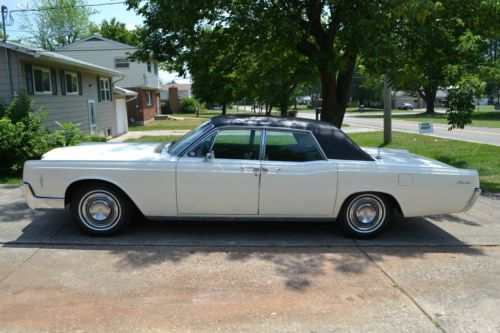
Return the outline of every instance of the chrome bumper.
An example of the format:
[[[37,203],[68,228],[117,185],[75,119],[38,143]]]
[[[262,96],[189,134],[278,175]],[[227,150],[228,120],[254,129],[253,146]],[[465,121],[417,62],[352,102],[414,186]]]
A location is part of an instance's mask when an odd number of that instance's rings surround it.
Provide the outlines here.
[[[479,197],[482,191],[480,188],[475,188],[473,193],[471,197],[461,212],[465,212],[469,210],[475,203]]]
[[[40,197],[35,196],[31,188],[29,183],[24,182],[20,184],[20,185],[24,195],[26,202],[31,209],[64,209],[65,207],[64,202],[64,198],[60,198]]]

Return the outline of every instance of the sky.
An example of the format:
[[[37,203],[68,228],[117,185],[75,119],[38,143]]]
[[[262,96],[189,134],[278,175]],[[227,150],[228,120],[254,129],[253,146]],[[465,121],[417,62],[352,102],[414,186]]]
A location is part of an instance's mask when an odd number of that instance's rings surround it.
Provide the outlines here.
[[[90,17],[91,21],[100,24],[104,19],[109,20],[115,16],[117,20],[126,24],[128,28],[132,29],[136,26],[141,25],[143,21],[142,17],[138,15],[133,11],[127,11],[127,6],[123,4],[123,0],[87,0],[87,4],[99,4],[110,3],[109,5],[92,7],[98,12]],[[12,13],[13,25],[6,27],[8,36],[14,39],[19,37],[26,36],[26,32],[22,31],[22,20],[19,13]],[[0,5],[5,5],[10,10],[29,8],[33,8],[34,1],[26,0],[0,0]],[[174,80],[179,83],[184,83],[189,82],[189,79],[178,78],[175,73],[171,73],[161,70],[159,71],[160,81],[167,82]]]

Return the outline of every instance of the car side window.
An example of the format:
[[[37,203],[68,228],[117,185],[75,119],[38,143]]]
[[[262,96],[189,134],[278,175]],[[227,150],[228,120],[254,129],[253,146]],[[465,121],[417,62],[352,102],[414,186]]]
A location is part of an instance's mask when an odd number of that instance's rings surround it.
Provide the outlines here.
[[[216,136],[217,132],[216,132],[208,136],[207,137],[193,149],[187,154],[187,156],[192,157],[205,157],[211,150],[213,141]]]
[[[229,129],[227,130],[221,130],[215,139],[212,150],[216,159],[235,159],[258,160],[260,151],[261,134],[261,130],[249,130]]]
[[[266,144],[264,160],[273,161],[302,162],[321,160],[324,160],[315,142],[310,133],[301,132],[279,131],[268,131],[266,133]]]

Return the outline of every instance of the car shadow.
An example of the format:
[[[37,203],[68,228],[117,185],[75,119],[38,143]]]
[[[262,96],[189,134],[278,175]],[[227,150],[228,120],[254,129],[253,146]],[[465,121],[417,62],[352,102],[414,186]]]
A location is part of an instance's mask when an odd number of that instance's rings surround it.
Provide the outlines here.
[[[81,251],[107,251],[116,257],[115,270],[130,271],[160,265],[165,263],[178,264],[186,261],[195,254],[208,256],[214,253],[223,253],[226,261],[243,265],[250,260],[257,260],[272,264],[277,275],[282,278],[287,289],[298,292],[305,291],[314,284],[315,278],[327,275],[332,269],[345,274],[360,274],[373,265],[373,261],[383,261],[385,255],[401,257],[422,257],[429,253],[457,253],[474,256],[483,254],[482,248],[469,246],[427,219],[423,218],[405,218],[395,215],[391,224],[379,237],[369,240],[354,240],[345,236],[334,222],[319,222],[305,221],[297,222],[255,221],[251,222],[233,221],[150,221],[138,218],[125,233],[111,238],[91,237],[83,234],[71,223],[67,212],[51,211],[31,213],[20,203],[15,202],[2,207],[21,211],[22,221],[9,220],[11,224],[19,223],[22,228],[16,234],[15,230],[7,233],[0,228],[3,247],[57,249]],[[364,249],[370,249],[369,259]]]

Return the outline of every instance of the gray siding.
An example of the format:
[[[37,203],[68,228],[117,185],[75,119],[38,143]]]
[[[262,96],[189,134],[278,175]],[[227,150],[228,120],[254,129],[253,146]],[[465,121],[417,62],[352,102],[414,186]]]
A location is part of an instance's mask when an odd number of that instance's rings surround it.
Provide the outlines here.
[[[7,103],[11,97],[9,86],[8,71],[6,53],[4,48],[0,48],[0,99]],[[10,64],[12,76],[12,82],[13,90],[16,91],[22,89],[26,89],[24,81],[22,81],[21,75],[23,75],[21,71],[21,67],[19,61],[22,57],[16,52],[10,51],[9,50]]]
[[[56,69],[57,95],[30,95],[34,102],[34,109],[38,111],[43,109],[48,112],[44,122],[50,130],[54,130],[58,128],[55,121],[63,123],[68,122],[79,124],[84,133],[90,133],[90,124],[88,110],[88,100],[95,100],[96,104],[96,112],[97,128],[102,131],[110,128],[112,136],[117,135],[117,127],[116,112],[114,100],[105,102],[98,102],[97,79],[97,75],[73,68],[63,67],[46,63],[37,63],[36,59],[16,52],[10,51],[13,71],[14,91],[26,91],[26,85],[25,64],[29,64]],[[60,70],[70,70],[80,73],[82,77],[82,95],[61,95]],[[0,98],[8,100],[10,94],[8,91],[8,78],[5,63],[4,49],[0,47]]]
[[[127,57],[137,49],[130,47],[128,48],[121,45],[106,41],[85,41],[68,46],[56,52],[73,58],[78,59],[104,67],[117,70],[121,72],[125,75],[124,79],[117,82],[118,86],[127,88],[138,87],[147,87],[157,89],[159,88],[159,78],[152,68],[151,72],[147,72],[147,64],[143,62],[130,61],[130,68],[115,68],[115,58],[122,58]]]

